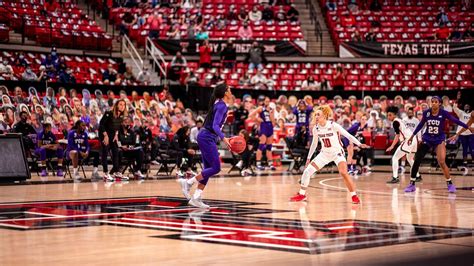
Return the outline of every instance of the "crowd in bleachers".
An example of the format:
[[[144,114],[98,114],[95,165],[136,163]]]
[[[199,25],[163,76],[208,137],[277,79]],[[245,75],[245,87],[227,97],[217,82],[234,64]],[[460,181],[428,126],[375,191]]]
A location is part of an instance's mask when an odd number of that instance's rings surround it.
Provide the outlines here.
[[[32,86],[25,92],[21,87],[9,88],[2,86],[0,92],[2,101],[0,117],[0,131],[4,133],[13,132],[23,133],[25,137],[42,133],[43,136],[45,128],[59,139],[67,138],[71,131],[83,127],[90,139],[103,139],[104,117],[109,117],[111,109],[114,113],[121,101],[125,110],[121,115],[119,124],[110,124],[131,132],[123,138],[123,148],[117,147],[121,151],[139,150],[142,154],[131,158],[143,158],[137,163],[141,166],[163,161],[162,154],[173,154],[181,174],[195,167],[192,163],[197,153],[195,144],[197,132],[203,123],[203,118],[191,110],[186,108],[180,100],[173,100],[167,89],[159,93],[144,92],[141,96],[136,92],[128,93],[122,90],[117,97],[111,90],[105,96],[98,90],[92,94],[87,90],[79,92],[62,88],[56,93],[52,88],[48,88],[45,94],[38,94]],[[355,95],[343,100],[339,95],[330,100],[323,96],[315,100],[309,95],[301,99],[291,96],[282,95],[277,99],[273,99],[269,106],[275,117],[275,144],[284,144],[285,137],[306,137],[298,134],[301,129],[295,130],[295,124],[299,110],[325,104],[329,104],[334,110],[334,120],[346,128],[350,127],[355,121],[366,120],[367,130],[362,137],[373,144],[376,149],[385,149],[389,142],[390,124],[386,117],[386,108],[390,105],[400,106],[400,117],[410,116],[420,118],[422,111],[429,109],[430,97],[422,101],[412,97],[404,100],[400,95],[391,100],[384,96],[374,100],[369,96],[358,100]],[[248,115],[263,103],[264,98],[254,99],[248,94],[241,99],[233,99],[229,102],[230,116],[227,133],[237,134],[241,131],[248,139],[257,137],[258,122]],[[95,144],[89,144],[90,150],[100,154],[100,142],[95,140]],[[452,101],[444,96],[443,103],[445,109],[453,110]],[[94,174],[98,176],[98,159],[94,159]],[[306,147],[309,139],[293,140]],[[31,141],[29,147],[34,153],[37,143]],[[105,171],[104,178],[114,179]],[[129,135],[133,133],[137,137],[132,139]],[[108,152],[103,156],[107,160]],[[100,156],[97,154],[86,154],[93,156]],[[114,173],[118,171],[114,164]],[[166,149],[160,152],[160,147]],[[135,168],[135,173],[141,169]],[[138,177],[144,176],[139,172]]]
[[[122,34],[128,34],[140,44],[143,44],[146,37],[166,39],[195,39],[200,40],[211,39],[225,39],[230,38],[247,40],[252,39],[302,39],[303,37],[299,24],[299,13],[295,6],[287,1],[255,1],[243,0],[230,2],[226,1],[170,1],[160,2],[158,6],[151,3],[143,4],[126,2],[122,3],[115,2],[110,12],[110,20],[120,27]]]
[[[0,55],[0,80],[15,80],[26,81],[49,82],[57,82],[65,84],[85,84],[140,85],[151,85],[151,74],[146,67],[136,76],[133,72],[131,67],[125,64],[122,59],[116,59],[104,57],[82,56],[71,56],[59,54],[54,46],[49,53],[37,53],[18,51],[3,51]]]
[[[474,41],[473,21],[474,15],[473,7],[470,0],[464,1],[405,0],[373,0],[367,1],[351,0],[347,1],[337,0],[320,0],[327,10],[326,19],[333,38],[337,44],[348,41],[367,42],[405,42],[438,41]]]
[[[22,33],[26,37],[42,45],[49,46],[53,45],[78,49],[110,50],[112,46],[112,37],[107,34],[96,22],[92,20],[70,1],[46,0],[6,0],[0,2],[0,22],[9,26],[9,30],[13,30]]]
[[[280,90],[335,90],[396,91],[430,91],[461,88],[473,88],[473,77],[472,64],[421,64],[399,63],[347,63],[343,64],[333,63],[278,63],[268,62],[264,56],[263,47],[255,42],[243,62],[236,61],[235,51],[232,42],[228,42],[220,51],[215,51],[205,45],[201,47],[201,57],[199,62],[189,62],[180,52],[171,62],[168,67],[170,72],[169,79],[178,80],[182,84],[208,86],[224,79],[231,87],[242,88]],[[211,55],[220,55],[220,62],[210,62]],[[176,58],[179,58],[180,63],[176,65]]]

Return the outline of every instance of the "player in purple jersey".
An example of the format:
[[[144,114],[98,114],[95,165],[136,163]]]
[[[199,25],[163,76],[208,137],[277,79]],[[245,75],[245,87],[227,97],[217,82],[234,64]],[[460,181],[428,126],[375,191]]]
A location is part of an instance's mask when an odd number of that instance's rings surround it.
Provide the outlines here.
[[[415,160],[411,172],[410,185],[405,190],[405,192],[414,192],[416,189],[415,185],[417,172],[418,173],[421,162],[431,148],[435,149],[438,162],[446,179],[448,188],[448,192],[452,193],[456,192],[456,188],[452,182],[447,164],[446,163],[446,151],[445,142],[446,136],[444,132],[445,123],[447,119],[465,128],[469,127],[457,119],[445,110],[440,108],[441,99],[437,96],[433,96],[431,102],[431,108],[423,112],[423,116],[422,119],[407,142],[410,146],[413,139],[426,123],[426,129],[422,136],[422,141],[415,155]]]
[[[56,136],[52,133],[51,128],[51,124],[46,122],[43,126],[43,131],[38,134],[38,146],[36,152],[40,157],[40,163],[39,165],[42,169],[41,176],[48,176],[46,161],[48,157],[50,159],[55,157],[58,159],[58,163],[57,167],[58,167],[56,175],[62,178],[63,174],[62,166],[63,160],[64,152],[62,148],[57,141]]]
[[[250,113],[249,117],[257,121],[260,126],[259,135],[259,145],[258,149],[256,153],[257,167],[258,170],[263,170],[266,168],[261,163],[262,156],[264,151],[266,151],[266,154],[268,166],[271,170],[275,170],[275,167],[273,165],[272,151],[273,136],[274,132],[273,128],[275,123],[275,119],[274,110],[270,106],[270,97],[260,96],[259,99],[259,103],[261,106],[256,109],[251,113]]]
[[[304,100],[300,100],[298,103],[297,107],[293,107],[293,114],[294,114],[296,118],[295,135],[300,131],[302,127],[306,127],[306,132],[309,132],[309,123],[313,109],[311,106],[307,106]]]
[[[187,180],[183,178],[179,180],[184,196],[189,200],[189,204],[199,208],[207,209],[210,207],[203,203],[201,197],[203,191],[210,177],[219,173],[221,169],[221,165],[217,145],[218,141],[223,141],[227,148],[230,148],[229,138],[225,137],[221,129],[227,117],[227,106],[224,100],[232,99],[232,93],[229,87],[226,84],[222,83],[215,86],[209,105],[209,109],[203,127],[198,134],[197,139],[198,145],[202,155],[203,167],[202,172],[194,177]],[[194,183],[198,183],[198,186],[193,196],[190,196],[190,190]]]

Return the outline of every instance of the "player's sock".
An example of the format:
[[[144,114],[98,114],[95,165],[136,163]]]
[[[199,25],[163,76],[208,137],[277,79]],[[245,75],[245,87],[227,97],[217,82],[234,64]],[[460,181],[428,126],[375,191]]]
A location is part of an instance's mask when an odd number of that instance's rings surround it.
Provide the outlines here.
[[[452,184],[452,179],[450,178],[446,180],[446,181],[448,185],[452,185],[453,183]]]
[[[73,174],[76,175],[78,174],[78,168],[73,168]]]
[[[351,193],[351,196],[355,196],[356,194],[356,192],[354,191],[349,193]]]
[[[269,167],[273,166],[273,160],[268,160],[268,165]]]
[[[261,161],[257,161],[257,166],[261,166]]]
[[[300,195],[305,195],[306,194],[306,190],[302,189],[300,189],[299,192]]]
[[[193,177],[191,178],[186,181],[189,185],[193,185],[197,180],[196,177]]]
[[[198,188],[197,188],[194,193],[193,198],[196,199],[200,198],[202,194],[203,190],[202,190]]]
[[[404,160],[401,161],[401,166],[404,167],[405,167],[406,163],[406,161]]]
[[[416,179],[410,178],[410,183],[411,185],[415,185],[416,181]]]

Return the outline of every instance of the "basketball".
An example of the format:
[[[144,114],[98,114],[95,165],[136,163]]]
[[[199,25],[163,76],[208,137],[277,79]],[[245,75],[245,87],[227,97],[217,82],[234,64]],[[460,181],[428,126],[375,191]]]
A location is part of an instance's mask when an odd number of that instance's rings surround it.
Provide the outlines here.
[[[235,137],[230,138],[231,150],[232,152],[240,154],[241,153],[245,150],[246,146],[246,142],[244,138],[240,136],[233,136]]]

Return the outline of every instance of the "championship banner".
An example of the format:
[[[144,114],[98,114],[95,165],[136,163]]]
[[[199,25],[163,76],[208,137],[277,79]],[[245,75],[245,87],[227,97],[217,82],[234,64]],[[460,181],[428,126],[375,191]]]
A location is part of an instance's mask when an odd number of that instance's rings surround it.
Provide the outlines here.
[[[366,57],[464,57],[462,58],[470,57],[470,58],[474,57],[474,42],[453,42],[449,43],[447,42],[439,43],[441,42],[423,43],[388,43],[366,42],[348,42],[340,45],[339,53],[341,58]]]
[[[296,56],[305,55],[307,48],[306,41],[258,41],[258,43],[264,47],[266,56]],[[185,55],[199,55],[199,48],[203,41],[199,40],[156,40],[154,43],[159,50],[165,55],[175,55],[177,51],[181,51]],[[247,54],[254,41],[234,40],[233,43],[236,49],[237,55],[243,55]],[[227,40],[209,40],[210,45],[215,54],[216,53],[220,52],[223,44],[227,43]]]

